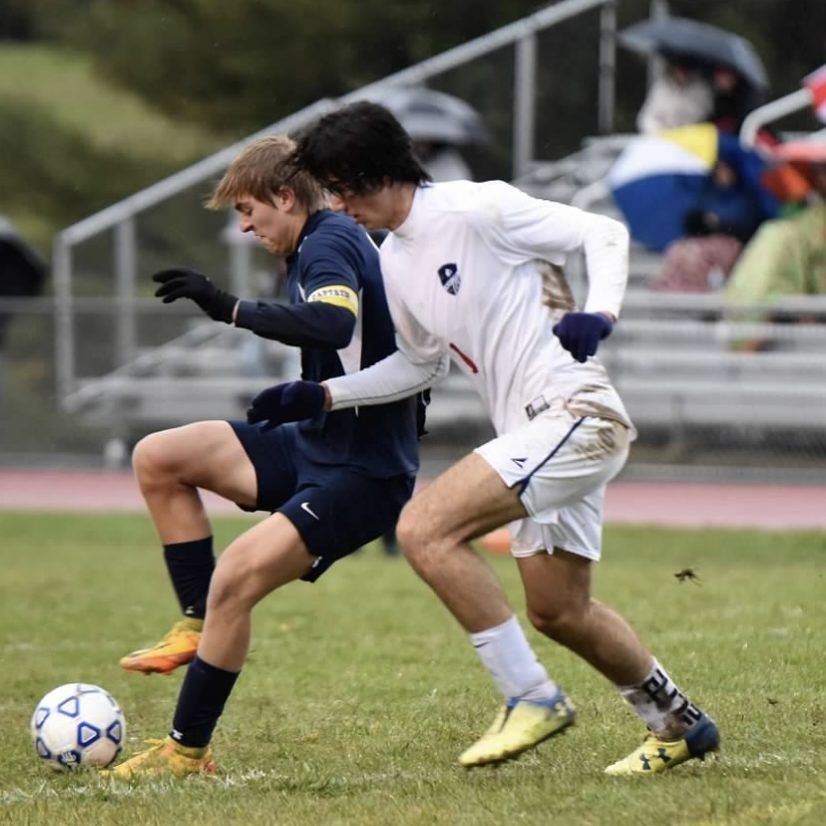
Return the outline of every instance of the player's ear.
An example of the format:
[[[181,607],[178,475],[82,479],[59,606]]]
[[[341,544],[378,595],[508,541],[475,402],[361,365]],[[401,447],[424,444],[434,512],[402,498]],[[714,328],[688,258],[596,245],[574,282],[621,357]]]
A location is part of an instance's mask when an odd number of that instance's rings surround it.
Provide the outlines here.
[[[294,190],[288,186],[283,186],[276,194],[274,198],[274,202],[277,208],[287,212],[293,209],[297,202]]]

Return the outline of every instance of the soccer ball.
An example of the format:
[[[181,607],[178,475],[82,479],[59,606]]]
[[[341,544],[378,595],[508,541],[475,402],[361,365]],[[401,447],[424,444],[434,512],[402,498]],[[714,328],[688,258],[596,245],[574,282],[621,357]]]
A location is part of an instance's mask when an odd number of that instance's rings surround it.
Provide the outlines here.
[[[31,720],[31,732],[38,755],[53,769],[60,770],[82,766],[87,767],[102,768],[112,763],[121,751],[126,731],[124,715],[116,700],[106,691],[98,686],[82,683],[69,683],[54,689],[46,694],[37,705]]]

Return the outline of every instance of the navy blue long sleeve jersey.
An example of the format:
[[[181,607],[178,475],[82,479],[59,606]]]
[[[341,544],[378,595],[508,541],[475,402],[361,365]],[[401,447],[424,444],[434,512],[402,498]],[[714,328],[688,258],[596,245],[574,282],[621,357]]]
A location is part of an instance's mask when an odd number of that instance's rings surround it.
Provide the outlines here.
[[[296,251],[286,259],[290,305],[247,301],[240,302],[236,324],[263,336],[301,347],[302,379],[318,382],[367,367],[396,350],[393,325],[387,305],[377,249],[365,231],[344,215],[324,210],[310,216],[301,233]],[[376,477],[384,478],[418,470],[416,399],[412,397],[395,403],[330,412],[298,424],[301,445],[308,458],[325,465],[351,464]]]

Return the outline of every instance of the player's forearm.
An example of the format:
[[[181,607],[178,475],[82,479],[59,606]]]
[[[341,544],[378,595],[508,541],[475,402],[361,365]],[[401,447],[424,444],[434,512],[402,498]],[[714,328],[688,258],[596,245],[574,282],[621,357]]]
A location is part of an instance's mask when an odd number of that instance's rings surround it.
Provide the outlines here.
[[[235,326],[250,330],[261,337],[279,341],[290,346],[345,348],[351,339],[356,319],[352,312],[341,307],[319,301],[293,305],[288,305],[271,302],[242,300],[238,302],[234,315]]]
[[[628,278],[628,255],[629,237],[626,228],[619,222],[603,216],[595,216],[594,221],[586,234],[583,245],[585,253],[589,285],[585,308],[585,312],[601,312],[614,321],[618,318],[624,296]]]
[[[399,350],[375,364],[357,372],[327,380],[323,383],[326,395],[325,409],[334,410],[365,405],[385,404],[405,398],[429,387],[447,374],[449,367],[449,357],[443,356],[434,361],[423,364],[414,364]]]

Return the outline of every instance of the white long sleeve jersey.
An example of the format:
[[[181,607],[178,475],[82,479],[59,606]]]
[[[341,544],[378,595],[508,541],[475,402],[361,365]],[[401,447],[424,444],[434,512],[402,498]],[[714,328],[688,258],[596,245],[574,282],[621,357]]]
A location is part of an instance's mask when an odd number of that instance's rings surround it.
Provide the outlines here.
[[[506,183],[456,181],[417,188],[410,212],[402,224],[386,238],[380,250],[386,292],[400,351],[365,371],[327,381],[334,408],[378,402],[412,392],[445,372],[446,354],[470,377],[485,405],[497,433],[509,432],[560,397],[581,415],[602,415],[631,425],[626,412],[603,367],[595,357],[583,364],[575,361],[552,332],[552,326],[564,312],[573,308],[573,300],[559,269],[567,253],[584,250],[589,281],[586,312],[606,311],[618,317],[627,280],[628,234],[619,222],[565,205],[533,198]]]

